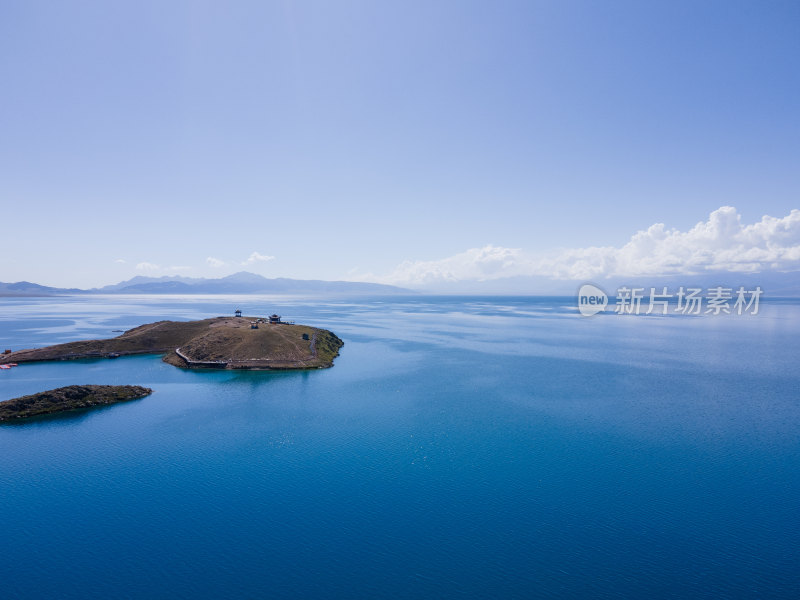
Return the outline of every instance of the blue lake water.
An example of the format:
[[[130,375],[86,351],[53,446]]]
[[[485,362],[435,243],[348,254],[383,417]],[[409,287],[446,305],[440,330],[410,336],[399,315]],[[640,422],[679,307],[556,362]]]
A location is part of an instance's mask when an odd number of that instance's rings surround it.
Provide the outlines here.
[[[763,301],[759,315],[689,316],[600,315],[582,319],[569,298],[414,297],[319,301],[262,297],[136,297],[0,298],[0,350],[118,335],[112,331],[162,319],[186,320],[226,314],[271,314],[333,330],[346,342],[333,369],[282,373],[179,370],[154,356],[24,365],[0,373],[0,400],[70,384],[141,384],[156,390],[145,399],[96,410],[0,427],[0,598],[800,598],[800,304]]]

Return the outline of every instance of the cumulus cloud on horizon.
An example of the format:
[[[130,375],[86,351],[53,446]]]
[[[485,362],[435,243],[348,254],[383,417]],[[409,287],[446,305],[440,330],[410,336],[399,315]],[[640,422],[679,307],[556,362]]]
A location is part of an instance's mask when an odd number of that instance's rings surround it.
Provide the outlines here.
[[[209,256],[206,260],[207,265],[213,268],[218,268],[222,267],[226,265],[225,261]]]
[[[249,265],[254,264],[258,262],[267,262],[275,259],[275,256],[267,255],[263,255],[259,253],[254,251],[246,260],[241,263],[243,265]]]
[[[667,228],[664,223],[657,223],[635,234],[621,247],[608,246],[564,249],[544,255],[528,254],[521,249],[490,245],[469,250],[443,259],[424,261],[404,261],[386,276],[365,275],[360,279],[416,287],[458,281],[481,281],[519,276],[541,276],[563,280],[599,279],[617,276],[630,277],[698,274],[723,271],[746,273],[800,270],[800,210],[794,209],[787,216],[780,218],[765,216],[760,221],[750,225],[742,225],[740,216],[734,207],[723,206],[711,213],[707,221],[702,221],[686,232]]]

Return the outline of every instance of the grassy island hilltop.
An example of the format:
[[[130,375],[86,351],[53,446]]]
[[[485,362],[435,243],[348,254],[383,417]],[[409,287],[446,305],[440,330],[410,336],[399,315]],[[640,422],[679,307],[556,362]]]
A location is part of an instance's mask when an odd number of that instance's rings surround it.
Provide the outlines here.
[[[0,402],[0,422],[21,419],[55,413],[114,404],[144,397],[152,393],[152,389],[140,386],[82,385],[73,385]]]
[[[0,364],[90,358],[115,358],[120,356],[140,354],[165,354],[163,361],[176,366],[186,368],[249,369],[260,370],[330,368],[344,343],[330,331],[308,326],[283,323],[267,323],[268,319],[253,317],[219,317],[196,321],[161,321],[136,327],[112,339],[76,341],[37,349],[20,350],[0,356]]]

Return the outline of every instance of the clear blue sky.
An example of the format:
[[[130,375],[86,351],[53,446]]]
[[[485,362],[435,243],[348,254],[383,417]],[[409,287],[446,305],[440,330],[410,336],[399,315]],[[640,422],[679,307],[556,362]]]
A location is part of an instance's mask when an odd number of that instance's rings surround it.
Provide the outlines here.
[[[800,2],[457,1],[343,2],[48,2],[0,1],[0,195],[3,249],[0,259],[0,281],[30,280],[51,285],[103,286],[138,274],[216,276],[244,269],[270,276],[340,279],[353,272],[387,274],[404,260],[432,261],[491,244],[534,254],[560,248],[624,245],[636,231],[660,222],[685,232],[724,204],[736,207],[743,223],[755,223],[765,214],[781,218],[800,205]],[[242,265],[253,252],[275,259]],[[212,269],[209,256],[226,264]]]

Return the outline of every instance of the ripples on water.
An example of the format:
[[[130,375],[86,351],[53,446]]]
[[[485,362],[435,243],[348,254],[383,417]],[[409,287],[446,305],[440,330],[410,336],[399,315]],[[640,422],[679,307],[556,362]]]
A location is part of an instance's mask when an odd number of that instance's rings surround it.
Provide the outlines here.
[[[21,348],[98,337],[159,319],[197,319],[242,310],[247,314],[279,313],[292,320],[330,328],[347,342],[333,370],[281,373],[182,371],[151,357],[26,365],[0,373],[0,400],[73,383],[132,383],[155,388],[153,396],[113,407],[0,428],[0,523],[4,598],[169,597],[686,598],[800,598],[797,555],[800,506],[799,306],[792,302],[765,303],[758,317],[578,317],[569,299],[417,297],[327,301],[273,297],[106,297],[0,300],[0,347]]]

